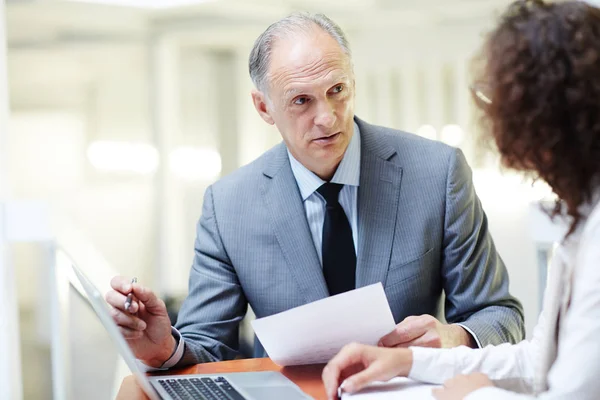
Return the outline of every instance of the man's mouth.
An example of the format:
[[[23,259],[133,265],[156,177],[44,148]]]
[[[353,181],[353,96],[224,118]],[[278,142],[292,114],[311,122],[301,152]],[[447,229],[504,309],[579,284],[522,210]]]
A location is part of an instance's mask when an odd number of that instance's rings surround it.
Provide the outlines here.
[[[336,140],[341,133],[342,132],[337,132],[326,136],[323,136],[313,140],[314,142],[325,144],[333,141]]]

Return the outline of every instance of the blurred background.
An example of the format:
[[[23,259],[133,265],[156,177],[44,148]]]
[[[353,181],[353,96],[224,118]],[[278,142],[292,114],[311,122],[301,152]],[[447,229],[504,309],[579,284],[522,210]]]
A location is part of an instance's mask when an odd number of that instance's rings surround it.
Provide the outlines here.
[[[500,169],[496,155],[484,148],[469,92],[471,61],[500,12],[510,1],[502,0],[124,0],[53,1],[49,0],[7,0],[5,6],[6,60],[9,116],[3,133],[4,197],[41,217],[31,222],[49,226],[47,238],[11,240],[9,264],[15,272],[24,399],[51,399],[59,379],[67,382],[66,397],[109,399],[123,372],[113,366],[118,359],[102,329],[74,291],[68,288],[65,312],[70,316],[66,335],[71,347],[62,363],[52,365],[50,328],[56,280],[48,266],[62,250],[106,291],[112,274],[135,276],[175,305],[186,295],[196,224],[201,212],[204,189],[216,179],[251,161],[281,140],[277,130],[262,121],[252,106],[247,65],[248,54],[255,38],[271,23],[295,10],[324,12],[345,29],[353,49],[357,87],[356,114],[368,122],[405,130],[461,148],[473,169],[476,188],[488,215],[492,234],[509,271],[512,293],[524,303],[528,336],[538,316],[546,260],[555,232],[534,205],[551,194],[545,185]],[[52,369],[64,365],[66,373],[52,376]]]

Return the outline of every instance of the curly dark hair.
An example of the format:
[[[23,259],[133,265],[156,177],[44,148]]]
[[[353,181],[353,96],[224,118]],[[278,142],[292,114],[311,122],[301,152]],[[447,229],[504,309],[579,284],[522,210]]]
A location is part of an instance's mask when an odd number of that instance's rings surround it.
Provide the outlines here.
[[[559,199],[551,213],[554,218],[564,207],[573,220],[567,236],[574,231],[582,218],[578,207],[591,199],[600,175],[600,9],[580,1],[569,1],[557,3],[547,3],[541,0],[520,0],[513,3],[501,18],[500,23],[488,36],[482,54],[484,64],[479,82],[484,82],[485,94],[476,93],[486,122],[505,166],[534,173],[549,184]]]

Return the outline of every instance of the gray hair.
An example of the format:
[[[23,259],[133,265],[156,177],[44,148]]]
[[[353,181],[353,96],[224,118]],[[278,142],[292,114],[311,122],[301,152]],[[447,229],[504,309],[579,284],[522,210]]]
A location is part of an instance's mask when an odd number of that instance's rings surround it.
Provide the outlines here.
[[[338,42],[345,54],[351,59],[351,52],[348,40],[340,27],[333,21],[323,14],[316,14],[305,12],[297,12],[270,25],[256,40],[249,57],[249,70],[250,76],[256,88],[265,93],[267,86],[267,74],[273,47],[275,41],[280,38],[293,33],[302,32],[307,32],[316,27],[320,28]]]

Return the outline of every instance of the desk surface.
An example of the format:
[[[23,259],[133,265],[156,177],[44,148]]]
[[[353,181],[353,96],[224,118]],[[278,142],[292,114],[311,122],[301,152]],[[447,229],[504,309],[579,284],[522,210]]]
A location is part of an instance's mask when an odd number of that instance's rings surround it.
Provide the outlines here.
[[[321,375],[324,365],[313,365],[289,367],[280,367],[267,358],[260,359],[248,359],[213,363],[201,364],[178,370],[168,371],[164,374],[174,375],[195,374],[205,374],[235,372],[262,371],[279,371],[289,379],[295,383],[307,394],[317,400],[326,400],[325,390],[321,380]],[[117,396],[117,400],[148,400],[137,383],[132,376],[128,376],[123,382]]]

